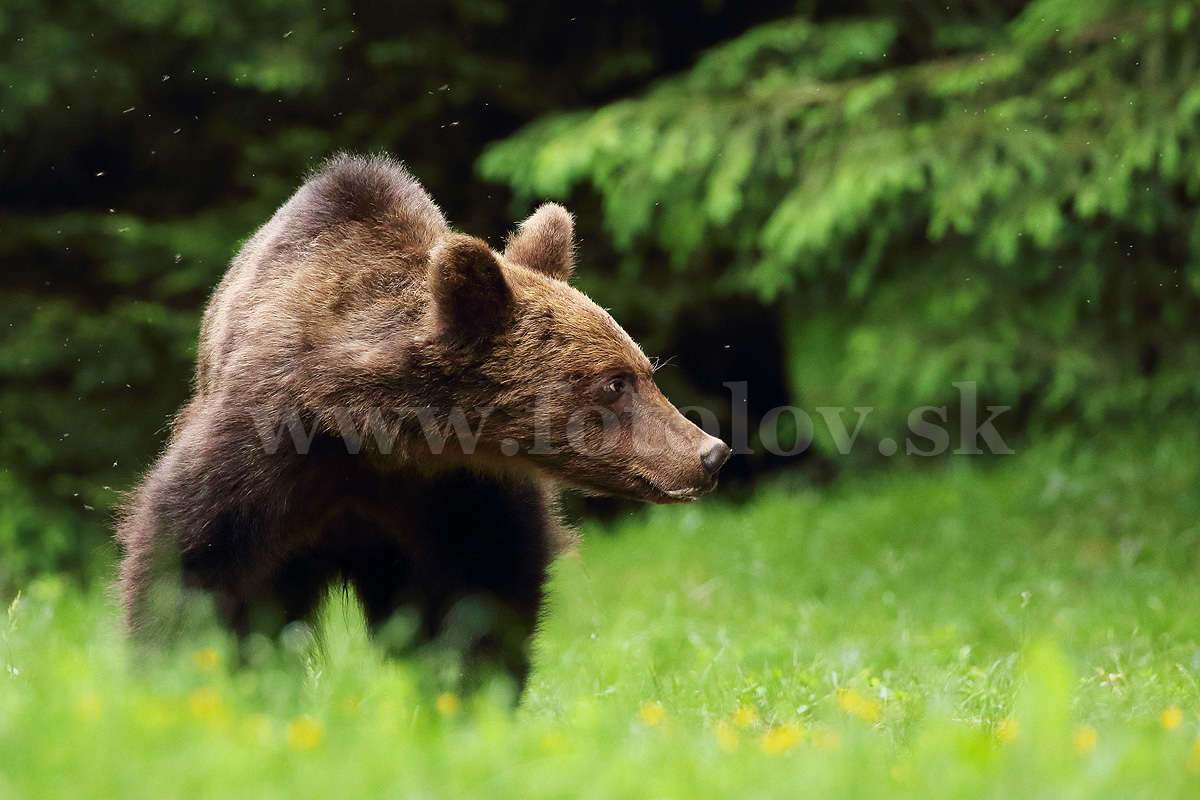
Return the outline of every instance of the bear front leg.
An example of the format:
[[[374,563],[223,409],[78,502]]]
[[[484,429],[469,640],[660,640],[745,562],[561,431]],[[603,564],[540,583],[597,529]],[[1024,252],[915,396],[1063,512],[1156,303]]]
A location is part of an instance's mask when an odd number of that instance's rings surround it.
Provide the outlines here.
[[[411,468],[378,475],[353,503],[354,523],[338,560],[341,572],[358,595],[373,634],[386,631],[388,621],[404,609],[417,612],[415,641],[381,642],[398,653],[405,653],[411,644],[426,644],[447,657],[462,687],[470,690],[492,671],[509,675],[519,689],[525,685],[529,671],[528,647],[540,616],[548,566],[562,537],[543,487],[531,482],[491,477],[461,469],[430,475]]]
[[[557,524],[543,488],[537,483],[483,476],[463,470],[434,477],[424,493],[422,521],[424,534],[415,578],[423,598],[422,619],[428,633],[442,641],[462,658],[462,681],[468,686],[477,685],[490,670],[507,673],[522,691],[529,674],[529,646],[541,613],[548,567],[553,555],[552,533]]]

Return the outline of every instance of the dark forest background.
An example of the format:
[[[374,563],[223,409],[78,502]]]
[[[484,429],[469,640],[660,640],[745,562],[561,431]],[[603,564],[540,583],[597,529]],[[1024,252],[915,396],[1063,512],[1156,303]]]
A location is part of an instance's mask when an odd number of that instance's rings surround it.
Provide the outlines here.
[[[1083,439],[1109,427],[1151,426],[1168,416],[1193,419],[1200,402],[1200,216],[1200,13],[1191,1],[966,0],[819,2],[370,2],[351,0],[80,0],[72,3],[7,0],[0,10],[0,589],[42,570],[90,574],[111,561],[113,508],[161,448],[171,416],[187,396],[202,305],[238,247],[322,160],[338,150],[393,152],[425,184],[456,226],[498,244],[540,199],[563,199],[578,216],[581,287],[610,309],[652,355],[672,360],[660,380],[675,402],[708,404],[729,424],[728,380],[749,383],[751,427],[771,407],[872,406],[864,436],[900,436],[911,408],[957,404],[956,381],[977,381],[981,403],[1013,406],[1003,425],[1010,443],[1050,433]],[[818,424],[813,458],[740,457],[728,469],[745,484],[768,471],[801,467],[824,476],[870,462],[838,456]]]

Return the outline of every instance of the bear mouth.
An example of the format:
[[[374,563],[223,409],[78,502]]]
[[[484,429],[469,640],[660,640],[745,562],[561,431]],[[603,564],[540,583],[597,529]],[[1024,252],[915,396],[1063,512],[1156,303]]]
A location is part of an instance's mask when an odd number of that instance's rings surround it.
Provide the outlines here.
[[[718,485],[715,478],[705,485],[689,487],[681,489],[666,489],[650,479],[640,474],[634,473],[632,476],[638,485],[648,490],[645,494],[639,493],[638,499],[650,501],[661,504],[667,504],[691,502],[712,491]]]
[[[640,502],[651,502],[657,504],[675,504],[691,502],[712,491],[718,485],[715,478],[705,485],[689,487],[681,489],[667,489],[650,479],[638,473],[628,473],[626,486],[607,485],[588,480],[576,480],[569,482],[586,494],[615,497]]]

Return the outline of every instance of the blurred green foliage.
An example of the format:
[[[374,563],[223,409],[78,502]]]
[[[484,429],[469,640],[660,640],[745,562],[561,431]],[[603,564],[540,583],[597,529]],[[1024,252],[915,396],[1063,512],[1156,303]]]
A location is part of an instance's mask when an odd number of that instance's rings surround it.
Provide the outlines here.
[[[1014,406],[1025,424],[1082,423],[1088,429],[1181,409],[1194,413],[1200,400],[1200,214],[1200,12],[1194,2],[1036,0],[1010,20],[1000,15],[935,19],[916,40],[900,14],[877,13],[817,23],[805,14],[760,26],[704,55],[689,72],[598,110],[550,115],[488,150],[480,164],[484,175],[510,182],[522,196],[566,195],[582,184],[601,194],[606,224],[625,259],[620,280],[639,283],[650,268],[646,252],[661,252],[673,268],[672,281],[709,304],[743,292],[780,305],[792,398],[800,406],[874,406],[863,433],[897,435],[912,408],[956,404],[955,381],[978,381],[980,402]],[[641,299],[669,316],[672,296]]]
[[[579,281],[656,355],[678,356],[659,376],[674,400],[707,403],[728,419],[727,380],[748,381],[753,414],[788,400],[800,406],[874,406],[863,436],[895,435],[913,407],[957,402],[953,381],[979,381],[981,403],[1015,406],[1008,425],[1120,425],[1133,416],[1196,411],[1200,361],[1197,325],[1200,165],[1200,21],[1195,3],[1044,0],[895,0],[642,3],[624,0],[575,5],[467,0],[427,3],[123,0],[47,4],[13,0],[0,8],[0,571],[0,591],[35,571],[64,569],[87,575],[112,560],[111,511],[161,447],[169,421],[188,393],[200,309],[237,247],[296,186],[304,172],[337,149],[392,151],[404,159],[460,227],[494,242],[539,198],[569,195],[583,239]]]

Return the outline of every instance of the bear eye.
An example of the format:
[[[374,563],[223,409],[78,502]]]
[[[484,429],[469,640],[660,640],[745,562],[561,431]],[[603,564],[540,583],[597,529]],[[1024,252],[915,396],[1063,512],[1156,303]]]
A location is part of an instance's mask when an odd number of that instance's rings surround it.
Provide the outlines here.
[[[620,399],[631,385],[631,379],[626,375],[618,375],[608,378],[602,385],[601,392],[607,402],[614,402]]]

